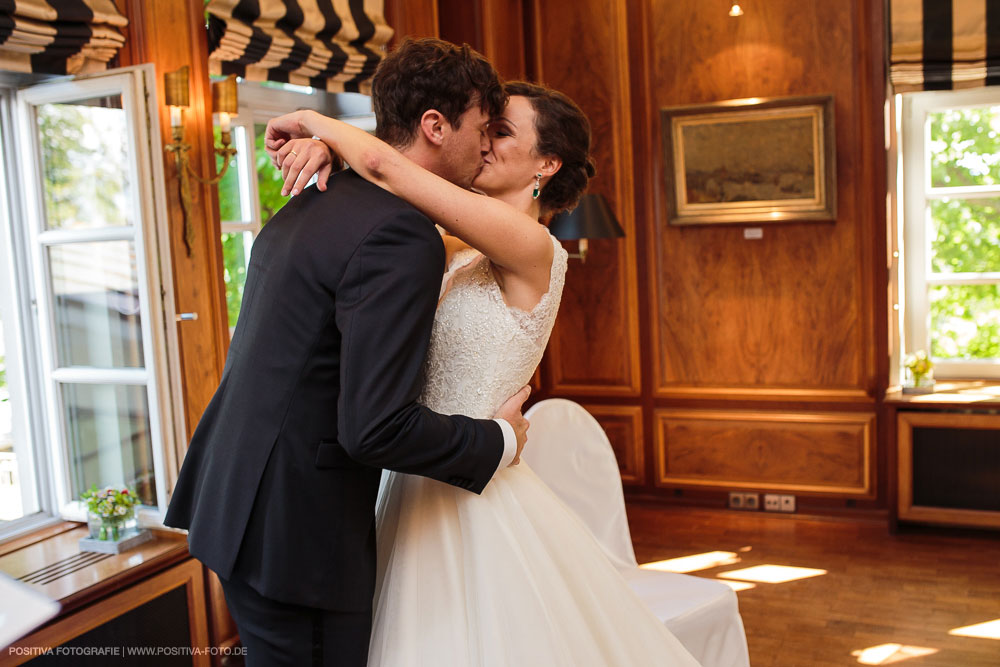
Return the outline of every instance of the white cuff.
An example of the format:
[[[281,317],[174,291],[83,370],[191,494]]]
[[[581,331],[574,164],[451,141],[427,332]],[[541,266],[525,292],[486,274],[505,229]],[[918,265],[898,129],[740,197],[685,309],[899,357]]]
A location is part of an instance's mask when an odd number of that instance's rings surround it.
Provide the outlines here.
[[[499,424],[503,433],[504,441],[504,452],[497,467],[497,471],[509,466],[513,460],[517,452],[517,442],[516,435],[513,428],[507,420],[497,418],[493,420]]]

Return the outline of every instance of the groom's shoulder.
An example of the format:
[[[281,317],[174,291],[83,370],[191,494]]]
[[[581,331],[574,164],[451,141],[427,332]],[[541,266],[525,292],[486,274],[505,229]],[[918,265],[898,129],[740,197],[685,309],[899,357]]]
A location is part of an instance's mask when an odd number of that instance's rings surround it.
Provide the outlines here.
[[[330,177],[325,192],[312,185],[286,203],[263,229],[262,237],[284,240],[307,252],[307,247],[324,254],[332,247],[338,248],[346,257],[353,255],[356,248],[368,244],[440,245],[440,236],[431,221],[410,204],[350,171],[342,171]]]
[[[336,174],[329,179],[326,192],[319,193],[320,197],[331,205],[335,205],[342,210],[350,208],[357,208],[373,215],[381,213],[402,212],[412,212],[416,210],[412,205],[388,191],[366,180],[351,169],[347,169]]]
[[[351,170],[344,170],[330,179],[327,191],[319,194],[321,205],[328,210],[337,211],[338,217],[349,216],[354,217],[354,224],[371,231],[388,227],[403,227],[426,234],[430,233],[435,237],[439,236],[432,221],[412,205],[388,191],[366,180]]]

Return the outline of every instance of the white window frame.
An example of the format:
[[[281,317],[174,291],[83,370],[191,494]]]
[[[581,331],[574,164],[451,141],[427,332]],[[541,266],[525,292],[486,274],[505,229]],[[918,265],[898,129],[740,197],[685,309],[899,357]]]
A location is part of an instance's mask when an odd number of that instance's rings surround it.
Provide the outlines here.
[[[357,94],[342,94],[349,96],[331,98],[329,94],[309,87],[291,86],[283,89],[240,80],[239,93],[240,104],[238,114],[231,119],[233,131],[238,127],[242,129],[243,146],[237,145],[236,167],[239,175],[241,211],[249,211],[248,220],[221,220],[221,234],[241,234],[249,232],[249,243],[244,240],[244,259],[248,267],[252,244],[262,227],[258,176],[256,168],[256,143],[255,126],[294,110],[309,109],[331,116],[369,132],[375,132],[375,117],[365,96]],[[338,108],[331,100],[345,102],[345,108]],[[234,332],[231,326],[230,335]]]
[[[17,173],[5,173],[5,193],[10,195],[4,219],[26,221],[19,226],[7,224],[2,243],[10,239],[14,257],[22,257],[15,270],[16,300],[33,304],[28,318],[22,311],[17,328],[23,355],[33,366],[24,373],[34,380],[29,409],[35,429],[31,434],[41,509],[51,522],[56,517],[85,521],[85,507],[72,496],[60,384],[71,383],[138,384],[146,387],[157,506],[142,508],[138,516],[142,525],[160,525],[179,469],[176,439],[185,432],[164,178],[163,156],[156,101],[156,75],[154,65],[146,64],[91,75],[60,79],[24,88],[4,103],[5,163],[22,165]],[[77,230],[45,230],[40,151],[32,105],[120,94],[126,111],[132,160],[130,202],[137,219],[134,226]],[[139,285],[144,362],[142,369],[111,369],[55,366],[56,341],[47,248],[59,243],[125,240],[134,244]],[[13,524],[0,533],[1,540],[31,528]]]
[[[0,539],[36,529],[54,521],[48,470],[47,449],[35,445],[45,440],[43,410],[32,387],[39,386],[38,382],[29,382],[29,378],[37,378],[37,342],[32,332],[34,298],[30,288],[29,269],[24,254],[14,250],[24,246],[26,230],[12,221],[20,219],[22,194],[18,185],[18,171],[6,167],[18,164],[19,155],[14,108],[17,89],[6,83],[0,87],[0,130],[3,134],[0,170],[0,282],[10,287],[0,291],[0,312],[4,325],[6,377],[11,396],[13,438],[24,514],[21,518],[9,521],[0,532]]]
[[[954,277],[931,276],[928,230],[930,223],[930,201],[947,197],[978,198],[1000,198],[1000,186],[981,186],[961,188],[932,187],[928,150],[929,131],[928,114],[950,109],[1000,105],[1000,86],[976,89],[953,91],[929,91],[896,96],[896,109],[900,120],[902,174],[897,187],[902,187],[902,233],[904,290],[900,302],[903,355],[920,350],[930,351],[930,319],[928,289],[932,285],[1000,284],[1000,272],[969,274],[958,274]],[[1000,379],[1000,361],[979,361],[934,359],[936,379]]]

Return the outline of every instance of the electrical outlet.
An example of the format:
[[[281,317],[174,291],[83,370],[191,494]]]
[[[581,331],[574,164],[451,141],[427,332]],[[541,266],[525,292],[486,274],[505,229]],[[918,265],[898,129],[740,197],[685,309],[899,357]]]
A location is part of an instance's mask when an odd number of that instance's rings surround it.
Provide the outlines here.
[[[780,495],[780,511],[784,512],[793,513],[796,511],[796,497],[793,495]]]
[[[781,511],[781,497],[777,494],[765,494],[764,499],[764,511]]]
[[[728,507],[734,509],[743,509],[744,494],[737,492],[729,492],[729,502]]]
[[[728,507],[732,509],[755,510],[759,510],[759,494],[750,492],[730,492],[729,495]]]

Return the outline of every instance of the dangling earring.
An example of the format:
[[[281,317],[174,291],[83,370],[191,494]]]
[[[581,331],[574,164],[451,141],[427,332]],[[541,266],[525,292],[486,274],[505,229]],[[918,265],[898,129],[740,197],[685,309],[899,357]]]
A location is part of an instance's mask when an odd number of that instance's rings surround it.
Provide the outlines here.
[[[540,194],[540,181],[542,177],[542,173],[536,173],[535,184],[532,194],[532,199],[537,199]]]

